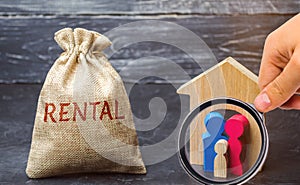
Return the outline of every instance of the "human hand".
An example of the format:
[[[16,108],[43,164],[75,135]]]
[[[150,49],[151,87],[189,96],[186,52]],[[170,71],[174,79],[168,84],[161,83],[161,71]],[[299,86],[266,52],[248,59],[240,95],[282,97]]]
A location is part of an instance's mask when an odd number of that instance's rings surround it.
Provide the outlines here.
[[[254,104],[257,109],[262,112],[267,112],[279,107],[286,109],[300,109],[300,96],[298,96],[296,92],[300,92],[300,25],[300,14],[299,14],[292,18],[270,34],[268,36],[265,42],[259,75],[259,86],[262,92],[255,98]]]

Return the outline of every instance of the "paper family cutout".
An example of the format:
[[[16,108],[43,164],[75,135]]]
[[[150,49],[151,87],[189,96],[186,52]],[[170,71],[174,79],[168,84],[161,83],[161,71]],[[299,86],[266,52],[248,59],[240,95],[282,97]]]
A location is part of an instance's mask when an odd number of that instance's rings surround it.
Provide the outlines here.
[[[227,168],[231,169],[230,170],[231,174],[239,176],[243,174],[243,166],[241,160],[241,155],[243,148],[240,138],[243,134],[245,129],[249,123],[248,119],[242,114],[236,114],[231,117],[226,121],[220,113],[216,112],[211,112],[206,115],[204,122],[207,131],[202,135],[203,144],[204,150],[204,161],[203,170],[207,172],[214,172],[214,177],[218,177],[227,178]]]

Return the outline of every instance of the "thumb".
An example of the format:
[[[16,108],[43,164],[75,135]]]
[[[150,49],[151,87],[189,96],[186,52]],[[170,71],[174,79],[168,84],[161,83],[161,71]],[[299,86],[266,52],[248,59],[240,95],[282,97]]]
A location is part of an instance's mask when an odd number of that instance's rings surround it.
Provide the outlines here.
[[[256,98],[254,102],[255,107],[260,111],[263,112],[267,112],[272,110],[280,106],[290,99],[297,90],[300,84],[300,61],[298,56],[297,58],[295,53],[294,53],[287,65],[279,75],[265,87],[262,91]]]

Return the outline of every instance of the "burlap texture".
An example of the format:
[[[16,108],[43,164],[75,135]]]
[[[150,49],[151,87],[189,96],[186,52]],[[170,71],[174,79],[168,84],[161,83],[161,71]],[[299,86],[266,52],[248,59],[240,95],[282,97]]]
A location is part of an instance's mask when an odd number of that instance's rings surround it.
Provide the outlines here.
[[[109,40],[104,36],[94,32],[79,28],[75,29],[73,33],[72,28],[65,28],[55,33],[55,40],[64,51],[54,63],[47,76],[39,97],[32,139],[32,142],[26,172],[29,178],[39,178],[74,173],[99,172],[109,172],[142,174],[147,173],[138,147],[138,142],[128,98],[122,80],[117,72],[113,68],[101,51],[111,44]]]

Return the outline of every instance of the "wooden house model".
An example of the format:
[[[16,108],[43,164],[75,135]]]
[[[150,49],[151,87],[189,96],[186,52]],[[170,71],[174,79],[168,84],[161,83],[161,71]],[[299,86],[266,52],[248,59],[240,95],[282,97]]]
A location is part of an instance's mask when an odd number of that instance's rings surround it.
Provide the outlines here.
[[[182,94],[189,95],[190,99],[190,111],[192,110],[200,104],[210,99],[220,97],[230,97],[241,100],[248,103],[253,103],[256,96],[259,94],[260,90],[257,83],[258,77],[248,69],[232,58],[229,57],[181,86],[177,91],[178,94]],[[209,110],[205,110],[194,119],[190,126],[190,164],[203,165],[203,152],[202,135],[205,131],[204,120],[204,115],[217,107],[211,107]],[[261,146],[261,140],[259,128],[252,116],[248,114],[242,109],[236,106],[226,105],[225,109],[230,109],[245,115],[249,121],[249,136],[247,139],[248,146],[246,163],[251,167],[256,162]]]

